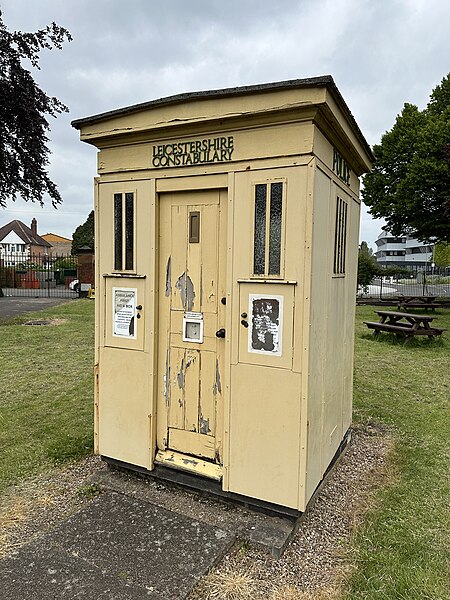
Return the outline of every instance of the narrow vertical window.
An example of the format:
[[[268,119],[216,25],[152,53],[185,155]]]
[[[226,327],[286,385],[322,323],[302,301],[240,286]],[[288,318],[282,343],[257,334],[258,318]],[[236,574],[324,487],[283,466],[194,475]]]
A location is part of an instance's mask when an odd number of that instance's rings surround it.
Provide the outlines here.
[[[270,226],[269,249],[269,275],[280,275],[281,255],[281,243],[282,221],[282,183],[271,183],[270,208]]]
[[[337,196],[336,209],[335,232],[334,256],[333,273],[336,274],[345,274],[346,262],[346,249],[347,227],[347,212],[348,206],[346,202]]]
[[[254,274],[265,274],[265,250],[266,228],[266,212],[267,186],[259,184],[255,189],[255,212],[254,235]]]
[[[114,194],[114,266],[115,270],[122,270],[122,257],[123,235],[123,215],[122,198],[122,194]]]
[[[281,275],[282,234],[283,212],[283,183],[279,182],[264,184],[257,184],[255,187],[255,209],[254,232],[254,256],[253,273],[256,275],[277,276]]]
[[[114,196],[114,270],[133,270],[134,266],[134,193],[116,193]]]
[[[125,213],[126,217],[125,222],[125,270],[132,270],[134,267],[134,197],[133,193],[125,193]]]

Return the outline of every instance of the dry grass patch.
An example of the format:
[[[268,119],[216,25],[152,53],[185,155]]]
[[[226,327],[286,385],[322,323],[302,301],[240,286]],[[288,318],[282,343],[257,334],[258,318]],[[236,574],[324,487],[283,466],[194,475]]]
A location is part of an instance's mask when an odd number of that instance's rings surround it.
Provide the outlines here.
[[[267,600],[338,600],[342,597],[339,589],[333,587],[320,589],[313,592],[300,591],[296,586],[283,586],[274,592]]]
[[[28,542],[36,535],[40,535],[62,519],[67,517],[79,508],[92,497],[94,490],[89,480],[93,473],[99,469],[106,468],[98,457],[90,456],[78,462],[67,466],[53,469],[38,476],[30,478],[11,488],[0,498],[0,559],[6,556]]]
[[[230,571],[211,573],[203,579],[197,591],[196,598],[204,600],[254,600],[257,596],[257,582],[248,572]]]
[[[53,503],[53,499],[51,495],[47,494],[46,490],[31,496],[13,496],[8,499],[0,511],[0,558],[4,557],[10,553],[10,551],[14,549],[16,545],[13,541],[29,519],[31,514],[36,511],[43,511],[49,508]]]

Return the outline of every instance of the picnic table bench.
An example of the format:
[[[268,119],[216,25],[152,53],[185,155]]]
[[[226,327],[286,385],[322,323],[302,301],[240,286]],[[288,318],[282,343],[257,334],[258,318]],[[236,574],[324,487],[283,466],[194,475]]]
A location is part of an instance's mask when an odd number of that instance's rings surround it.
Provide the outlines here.
[[[375,336],[382,331],[405,337],[405,344],[415,336],[419,335],[432,337],[441,335],[446,329],[429,326],[435,317],[427,315],[412,314],[403,312],[387,311],[375,311],[381,319],[377,322],[364,322],[369,328],[374,330],[373,332]]]
[[[435,302],[437,296],[433,295],[400,295],[396,298],[398,310],[399,309],[422,308],[426,310],[429,308],[433,310],[433,311],[441,305]]]

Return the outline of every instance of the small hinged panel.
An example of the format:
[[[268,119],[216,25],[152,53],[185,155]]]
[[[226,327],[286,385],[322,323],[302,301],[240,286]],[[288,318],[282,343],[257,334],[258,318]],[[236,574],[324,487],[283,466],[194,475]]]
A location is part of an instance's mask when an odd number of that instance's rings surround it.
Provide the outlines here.
[[[143,350],[145,343],[145,279],[125,278],[105,277],[106,301],[104,305],[105,315],[105,325],[103,341],[104,345],[109,347],[138,350]]]
[[[203,314],[194,312],[186,312],[183,318],[183,341],[188,342],[203,343]]]
[[[292,368],[292,362],[294,349],[293,336],[293,326],[294,294],[295,286],[281,284],[268,286],[260,283],[242,283],[240,287],[240,305],[241,313],[239,336],[239,363],[255,364],[281,368]]]
[[[189,243],[200,243],[200,211],[190,211],[189,214]]]

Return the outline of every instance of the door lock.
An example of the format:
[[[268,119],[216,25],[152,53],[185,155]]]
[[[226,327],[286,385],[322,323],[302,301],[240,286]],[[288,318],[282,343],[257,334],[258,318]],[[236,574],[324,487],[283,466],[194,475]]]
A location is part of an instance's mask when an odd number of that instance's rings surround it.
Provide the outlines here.
[[[248,320],[247,322],[244,318],[243,320],[242,318],[241,323],[245,328],[248,328],[249,327]]]
[[[226,332],[224,328],[222,328],[217,331],[216,332],[216,337],[221,338],[225,338],[225,336]]]
[[[142,308],[143,308],[141,304],[140,304],[136,306],[136,310],[142,310]]]

